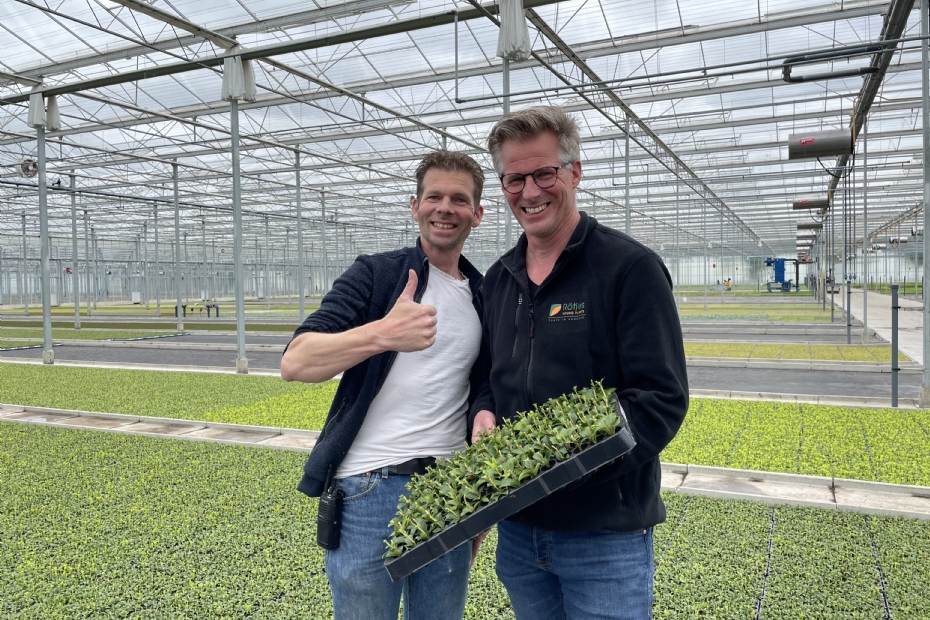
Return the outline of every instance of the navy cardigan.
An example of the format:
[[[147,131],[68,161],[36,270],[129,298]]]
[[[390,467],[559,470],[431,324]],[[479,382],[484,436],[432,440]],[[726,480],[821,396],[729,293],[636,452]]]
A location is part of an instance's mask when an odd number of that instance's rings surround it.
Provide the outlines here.
[[[427,285],[427,255],[422,251],[419,238],[416,246],[379,254],[359,256],[341,277],[337,279],[322,301],[320,308],[308,316],[295,332],[294,337],[306,332],[339,333],[381,319],[391,310],[407,284],[409,269],[414,269],[418,277],[418,285],[413,299],[420,301]],[[304,466],[304,473],[297,489],[311,497],[321,496],[329,468],[336,471],[356,437],[371,404],[386,379],[397,353],[388,351],[369,358],[344,372],[320,436]],[[489,356],[483,343],[470,377],[469,407],[473,403],[489,369]],[[476,311],[481,319],[482,312],[477,292],[484,277],[462,256],[459,261],[459,269],[468,278]]]

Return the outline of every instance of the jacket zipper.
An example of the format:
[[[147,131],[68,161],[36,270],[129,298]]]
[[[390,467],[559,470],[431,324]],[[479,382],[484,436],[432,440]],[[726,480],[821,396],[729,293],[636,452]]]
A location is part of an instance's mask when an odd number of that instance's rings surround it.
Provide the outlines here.
[[[528,300],[529,316],[530,321],[529,332],[529,350],[526,374],[525,379],[525,389],[528,401],[530,403],[535,402],[532,398],[530,387],[531,385],[534,344],[534,300]]]
[[[322,437],[326,432],[331,425],[339,416],[342,412],[347,402],[348,398],[344,398],[337,409],[334,414],[327,419],[323,427],[320,432],[318,439]]]
[[[518,299],[518,303],[515,312],[514,320],[513,325],[514,341],[512,349],[511,358],[515,357],[517,351],[519,319],[522,305],[523,301],[523,296],[520,292]]]

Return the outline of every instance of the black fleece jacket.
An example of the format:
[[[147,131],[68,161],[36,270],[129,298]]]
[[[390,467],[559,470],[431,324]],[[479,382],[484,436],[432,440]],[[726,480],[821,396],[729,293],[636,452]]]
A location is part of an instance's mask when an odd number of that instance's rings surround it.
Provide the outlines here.
[[[479,294],[484,311],[483,334],[491,356],[490,380],[471,408],[471,417],[484,408],[495,413],[500,421],[595,380],[604,380],[605,387],[615,387],[638,445],[626,457],[598,470],[585,481],[559,490],[511,518],[541,528],[565,531],[631,531],[651,527],[665,520],[665,509],[659,494],[661,474],[658,455],[677,433],[688,409],[688,387],[682,333],[672,293],[671,278],[660,258],[650,249],[624,234],[601,225],[582,212],[581,220],[550,274],[532,294],[525,263],[527,241],[525,236],[489,269]]]
[[[419,303],[428,284],[427,255],[421,250],[419,238],[415,247],[373,255],[360,255],[346,272],[335,281],[331,290],[323,299],[319,309],[308,316],[295,332],[294,337],[306,332],[338,333],[381,319],[391,310],[407,283],[409,269],[414,269],[418,277],[418,285],[413,298]],[[389,351],[371,357],[344,372],[321,433],[304,466],[304,473],[297,489],[311,497],[320,497],[330,466],[335,473],[358,433],[370,406],[382,386],[397,355],[396,351]],[[470,375],[471,387],[468,404],[473,403],[488,371],[488,355],[484,346]],[[477,294],[482,278],[481,274],[462,256],[459,261],[459,269],[468,279],[473,295],[473,304],[479,317],[482,313]]]

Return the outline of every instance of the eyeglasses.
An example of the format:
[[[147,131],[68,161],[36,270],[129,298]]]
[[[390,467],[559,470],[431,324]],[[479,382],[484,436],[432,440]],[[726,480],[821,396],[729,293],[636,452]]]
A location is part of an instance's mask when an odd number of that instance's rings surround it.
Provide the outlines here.
[[[524,174],[514,173],[502,175],[500,177],[503,189],[510,193],[516,194],[520,193],[524,190],[526,179],[529,176],[533,178],[535,184],[541,189],[547,189],[553,187],[557,181],[559,169],[570,165],[574,162],[566,162],[556,166],[550,166],[542,167],[530,173]]]

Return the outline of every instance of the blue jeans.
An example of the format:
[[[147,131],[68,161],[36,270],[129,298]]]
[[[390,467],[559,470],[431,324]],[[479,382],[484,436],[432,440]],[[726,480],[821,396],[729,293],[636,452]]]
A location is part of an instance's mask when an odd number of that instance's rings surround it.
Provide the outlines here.
[[[405,620],[461,620],[464,614],[471,548],[468,544],[459,547],[398,582],[392,582],[384,565],[385,540],[390,536],[389,521],[395,516],[399,497],[407,492],[404,486],[410,479],[410,475],[389,475],[385,473],[364,474],[336,480],[336,486],[345,493],[339,549],[325,552],[325,567],[333,597],[335,620],[397,620],[400,603],[403,594]]]
[[[627,533],[563,532],[545,530],[512,521],[498,523],[497,574],[508,592],[517,620],[645,620],[652,617],[654,563],[652,529]]]

